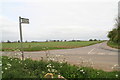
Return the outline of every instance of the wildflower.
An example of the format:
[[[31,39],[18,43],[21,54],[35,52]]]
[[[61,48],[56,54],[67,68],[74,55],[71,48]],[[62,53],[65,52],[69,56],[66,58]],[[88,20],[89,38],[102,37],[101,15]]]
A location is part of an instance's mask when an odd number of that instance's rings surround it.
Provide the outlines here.
[[[59,75],[58,74],[58,78],[65,79],[66,80],[63,76]]]
[[[117,79],[118,75],[118,74],[115,75]]]
[[[82,73],[85,74],[85,72]]]
[[[21,63],[20,60],[19,63]]]
[[[114,67],[111,68],[114,69]]]
[[[4,69],[7,70],[7,68]]]
[[[83,70],[83,69],[79,71],[81,72],[85,71]]]
[[[61,61],[60,63],[62,63]]]
[[[50,69],[48,69],[48,72],[50,72]]]
[[[99,75],[99,72],[97,72],[97,75]]]
[[[62,68],[62,66],[59,67]]]
[[[49,64],[46,66],[51,68],[52,67],[51,64]]]
[[[12,65],[8,63],[7,65],[9,66],[13,66]]]
[[[54,72],[56,70],[52,69],[51,72]]]
[[[2,74],[5,72],[1,71]]]

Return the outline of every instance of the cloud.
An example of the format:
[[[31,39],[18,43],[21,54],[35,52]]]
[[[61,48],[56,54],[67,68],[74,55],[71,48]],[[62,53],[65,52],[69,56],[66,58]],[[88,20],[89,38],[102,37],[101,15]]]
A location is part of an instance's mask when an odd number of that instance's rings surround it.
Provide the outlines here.
[[[72,38],[81,39],[87,39],[92,38],[103,39],[107,39],[106,34],[107,36],[107,32],[113,28],[114,22],[114,18],[115,18],[117,14],[117,10],[116,1],[112,0],[107,2],[101,1],[97,2],[93,0],[91,0],[95,2],[88,2],[90,1],[84,2],[83,0],[79,1],[75,0],[76,1],[70,0],[72,1],[59,1],[59,2],[54,0],[50,1],[44,0],[38,0],[40,1],[36,3],[36,0],[32,3],[31,4],[31,0],[12,0],[11,2],[6,0],[4,2],[3,0],[3,5],[2,7],[3,11],[1,17],[0,16],[0,21],[2,21],[2,24],[0,24],[0,28],[1,26],[3,28],[2,33],[3,31],[3,40],[9,40],[7,39],[14,40],[18,40],[19,38],[19,29],[18,18],[19,16],[27,18],[31,19],[30,20],[30,24],[22,24],[23,34],[23,39],[26,40],[37,40],[56,39],[74,39]]]

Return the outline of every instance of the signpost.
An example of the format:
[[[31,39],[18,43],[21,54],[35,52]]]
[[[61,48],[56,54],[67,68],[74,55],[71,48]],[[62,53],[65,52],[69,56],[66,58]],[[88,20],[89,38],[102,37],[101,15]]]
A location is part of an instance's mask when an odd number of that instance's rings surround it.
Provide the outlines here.
[[[22,59],[23,61],[24,59],[23,47],[23,43],[22,32],[22,28],[21,24],[23,23],[24,24],[29,24],[29,19],[25,18],[23,18],[19,17],[19,23],[20,33],[20,37],[21,47]]]

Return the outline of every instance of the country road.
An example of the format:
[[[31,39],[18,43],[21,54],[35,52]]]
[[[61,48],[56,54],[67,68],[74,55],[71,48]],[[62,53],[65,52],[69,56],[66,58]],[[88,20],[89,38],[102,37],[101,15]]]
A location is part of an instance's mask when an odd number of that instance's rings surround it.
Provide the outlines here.
[[[111,71],[115,69],[116,65],[117,63],[118,65],[118,50],[116,49],[110,48],[112,47],[107,46],[107,44],[106,44],[107,42],[103,42],[101,43],[85,47],[70,49],[66,49],[54,50],[44,51],[28,52],[24,52],[25,57],[30,57],[35,60],[37,60],[41,59],[42,56],[44,60],[46,58],[46,54],[48,54],[50,58],[49,59],[55,60],[56,62],[56,60],[60,61],[64,60],[71,64],[77,65],[92,66],[93,68],[100,69],[107,71]],[[2,52],[2,55],[9,55],[14,52]]]

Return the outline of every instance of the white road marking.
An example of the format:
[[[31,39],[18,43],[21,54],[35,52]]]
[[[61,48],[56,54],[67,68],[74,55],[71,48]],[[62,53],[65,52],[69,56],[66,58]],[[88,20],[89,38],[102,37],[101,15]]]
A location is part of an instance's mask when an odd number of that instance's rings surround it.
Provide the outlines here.
[[[90,54],[91,54],[92,51],[96,49],[94,48],[87,53]]]
[[[98,55],[105,55],[105,53],[98,53]]]
[[[94,48],[92,49],[87,53],[90,54],[95,54],[91,52],[97,48]],[[102,44],[101,42],[97,47],[101,46]]]

